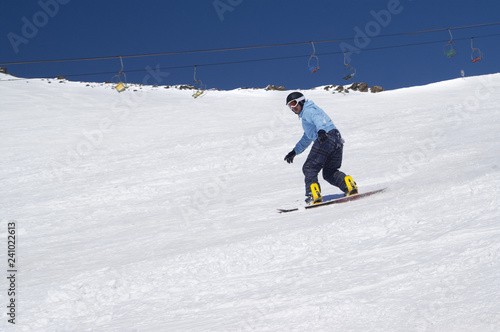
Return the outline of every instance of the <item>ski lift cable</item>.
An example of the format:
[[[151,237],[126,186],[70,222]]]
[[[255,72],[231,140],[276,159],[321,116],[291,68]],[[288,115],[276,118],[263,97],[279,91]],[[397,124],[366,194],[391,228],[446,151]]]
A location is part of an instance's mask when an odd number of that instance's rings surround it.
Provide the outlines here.
[[[212,63],[199,64],[196,66],[201,67],[228,65],[268,61],[284,60],[298,58],[303,58],[310,55],[297,55],[293,56],[289,56],[243,60],[231,61]],[[433,41],[386,46],[371,48],[366,48],[358,51],[361,52],[377,51],[389,49],[410,47],[434,44],[446,42],[448,40],[436,40],[438,41]],[[115,72],[94,72],[92,73],[63,74],[64,77],[87,76],[107,75],[117,73]],[[158,70],[168,70],[192,68],[192,64],[187,65],[156,68]],[[334,52],[318,53],[319,56],[330,55],[336,55],[346,53],[341,51]],[[487,38],[500,36],[500,32],[496,34],[482,35],[476,36],[473,38]],[[149,71],[147,69],[132,69],[127,71],[128,73]],[[19,80],[25,80],[31,78],[14,78],[16,79],[1,80],[0,83],[5,82]],[[53,79],[55,76],[39,77],[35,79]],[[464,40],[472,38],[470,37],[466,37],[462,38],[455,38],[455,40]]]
[[[34,60],[11,62],[6,62],[0,63],[0,66],[10,65],[27,64],[47,63],[54,62],[89,61],[115,59],[120,57],[127,58],[148,57],[170,55],[189,54],[200,53],[217,52],[232,51],[254,49],[276,47],[290,46],[307,44],[312,42],[300,42],[276,44],[262,45],[237,47],[227,48],[213,49],[182,51],[154,53],[117,56],[106,56],[82,58],[58,59],[38,60]],[[451,30],[465,29],[490,26],[496,25],[500,25],[500,22],[493,22],[491,23],[487,23],[465,26],[416,31],[373,36],[372,38],[389,37],[427,33],[443,31],[448,30],[451,35]],[[348,38],[343,38],[327,40],[315,41],[315,43],[328,43],[352,40],[352,36]]]

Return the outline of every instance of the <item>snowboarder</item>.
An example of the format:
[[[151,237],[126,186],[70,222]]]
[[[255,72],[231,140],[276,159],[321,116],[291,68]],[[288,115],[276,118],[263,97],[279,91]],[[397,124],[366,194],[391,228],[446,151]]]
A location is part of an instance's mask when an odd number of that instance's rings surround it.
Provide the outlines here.
[[[305,151],[312,142],[314,142],[310,152],[302,168],[305,178],[306,204],[314,204],[322,202],[321,190],[318,181],[318,174],[323,169],[323,178],[329,183],[337,187],[344,192],[347,197],[358,193],[357,187],[351,176],[348,176],[339,170],[342,162],[343,148],[344,141],[331,119],[322,109],[317,106],[310,100],[306,100],[304,95],[299,92],[293,92],[287,96],[286,105],[296,114],[302,119],[302,125],[304,132],[303,136],[295,146],[292,151],[287,154],[284,159],[287,163],[292,163],[295,156]]]

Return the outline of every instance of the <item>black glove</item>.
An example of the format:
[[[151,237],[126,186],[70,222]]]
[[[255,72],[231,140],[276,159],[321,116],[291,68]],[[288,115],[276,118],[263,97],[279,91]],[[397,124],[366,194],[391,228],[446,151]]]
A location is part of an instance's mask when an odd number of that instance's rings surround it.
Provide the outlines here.
[[[326,130],[319,130],[318,133],[318,139],[320,143],[323,143],[327,141],[328,139],[328,137],[325,131]]]
[[[286,161],[290,164],[291,163],[293,163],[293,160],[296,155],[296,152],[293,150],[287,154],[284,159]]]

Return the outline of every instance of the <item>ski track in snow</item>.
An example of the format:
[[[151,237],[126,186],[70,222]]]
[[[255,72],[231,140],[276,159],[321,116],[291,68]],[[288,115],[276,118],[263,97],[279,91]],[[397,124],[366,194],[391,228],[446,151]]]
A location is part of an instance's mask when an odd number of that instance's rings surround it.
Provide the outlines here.
[[[120,95],[108,85],[50,80],[6,80],[11,77],[0,73],[0,100],[1,164],[3,239],[7,239],[7,220],[16,220],[18,240],[17,331],[498,331],[500,324],[500,214],[499,210],[500,164],[499,106],[500,74],[460,79],[375,94],[354,92],[342,96],[320,89],[303,92],[330,115],[345,139],[343,170],[352,175],[362,191],[389,186],[386,192],[353,202],[279,215],[275,209],[295,206],[303,199],[303,179],[301,168],[307,154],[298,155],[291,166],[282,160],[302,134],[300,122],[283,104],[288,92],[254,90],[210,91],[194,100],[190,91],[134,86]],[[321,180],[324,194],[339,193]],[[0,298],[4,306],[8,303],[5,280]],[[0,329],[12,328],[3,314]],[[0,250],[1,260],[7,262],[6,250]]]

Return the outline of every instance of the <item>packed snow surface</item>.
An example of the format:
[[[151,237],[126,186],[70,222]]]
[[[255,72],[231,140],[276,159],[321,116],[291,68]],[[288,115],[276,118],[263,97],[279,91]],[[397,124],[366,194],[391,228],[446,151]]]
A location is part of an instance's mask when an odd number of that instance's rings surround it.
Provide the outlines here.
[[[46,331],[500,331],[500,73],[378,93],[333,93],[320,88],[302,92],[330,115],[346,141],[342,170],[353,177],[361,191],[387,187],[386,192],[353,202],[279,215],[276,209],[300,206],[304,195],[302,167],[307,151],[289,165],[283,159],[303,134],[300,122],[284,105],[288,91],[245,90],[209,91],[195,99],[191,91],[149,86],[133,86],[119,94],[111,85],[57,80],[16,79],[2,74],[0,84],[0,164],[2,225],[0,258],[7,274],[7,223],[16,223],[16,326],[7,321],[9,280],[0,281],[2,312],[0,330]],[[341,193],[320,179],[325,196]]]

